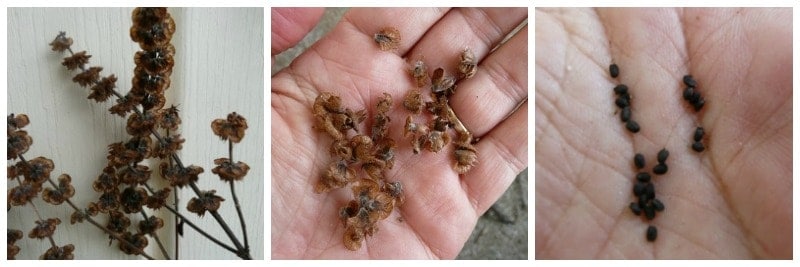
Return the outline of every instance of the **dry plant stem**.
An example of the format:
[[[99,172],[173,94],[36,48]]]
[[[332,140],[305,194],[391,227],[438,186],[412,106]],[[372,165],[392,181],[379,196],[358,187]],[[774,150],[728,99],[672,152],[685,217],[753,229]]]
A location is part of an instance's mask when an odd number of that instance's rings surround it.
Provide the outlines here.
[[[166,260],[170,260],[170,258],[167,251],[166,250],[157,234],[154,231],[152,235],[159,247]],[[148,220],[149,217],[147,215],[144,210],[141,210],[140,212],[145,220]]]
[[[235,206],[240,222],[244,239],[245,250],[249,252],[249,243],[246,229],[246,225],[244,220],[243,215],[234,187],[234,180],[229,180],[230,188],[232,196]],[[233,164],[233,142],[230,140],[228,140],[229,148],[229,161]]]
[[[236,249],[228,245],[223,243],[217,239],[207,233],[201,229],[187,218],[180,213],[175,209],[166,205],[163,207],[167,209],[179,218],[185,223],[202,235],[221,247],[233,253],[237,253]],[[149,185],[145,184],[145,186],[151,194],[155,192]]]
[[[237,248],[235,254],[240,257],[248,260],[252,259],[248,250],[243,247],[230,228],[219,214],[217,211],[209,211],[217,222],[218,222]],[[162,144],[166,144],[165,140],[159,135],[155,129],[150,129],[152,135]],[[202,197],[201,192],[195,183],[190,181],[189,185],[198,197]],[[179,157],[175,154],[171,155],[180,169],[184,170],[186,169]],[[114,89],[111,89],[112,93],[120,99],[124,97]],[[142,114],[138,107],[134,107],[133,111],[140,115]],[[78,67],[85,72],[85,67],[83,63]],[[69,47],[68,50],[72,56],[74,55],[73,51]],[[96,84],[98,81],[92,81]]]
[[[136,246],[120,236],[120,235],[111,231],[105,227],[96,222],[91,216],[85,216],[84,219],[88,221],[95,226],[100,229],[107,233],[119,241],[124,243],[132,247],[136,247]],[[74,210],[78,212],[83,212],[68,198],[64,199]],[[155,259],[149,255],[142,250],[136,251],[142,256],[153,261]],[[49,176],[47,180],[53,188],[58,188],[57,184],[52,180]],[[22,155],[18,155],[20,159],[24,164],[29,165]],[[54,242],[51,241],[54,247],[55,246]],[[37,216],[39,215],[37,210]]]
[[[471,135],[468,129],[467,129],[456,115],[452,109],[449,105],[446,105],[446,110],[448,115],[448,119],[454,124],[454,128],[457,132],[461,134],[465,134],[469,136],[471,136]]]

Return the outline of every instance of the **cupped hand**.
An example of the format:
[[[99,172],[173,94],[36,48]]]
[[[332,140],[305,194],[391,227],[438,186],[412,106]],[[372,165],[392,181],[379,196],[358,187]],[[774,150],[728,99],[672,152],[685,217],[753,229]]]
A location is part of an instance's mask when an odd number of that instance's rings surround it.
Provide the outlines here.
[[[455,258],[469,236],[479,217],[501,195],[527,163],[527,26],[523,28],[508,41],[492,51],[508,33],[527,18],[527,9],[350,9],[330,33],[302,54],[287,68],[272,77],[272,218],[272,259],[297,258],[410,258],[414,259]],[[340,95],[344,106],[356,110],[367,108],[367,126],[375,113],[375,105],[384,92],[393,96],[389,134],[397,143],[394,168],[388,171],[386,180],[403,182],[405,201],[387,219],[378,222],[379,232],[366,239],[358,251],[347,250],[343,244],[344,228],[338,218],[338,210],[354,197],[348,187],[321,194],[314,193],[314,186],[332,158],[327,151],[333,140],[326,133],[313,130],[312,106],[317,95],[325,91]],[[478,164],[465,174],[459,175],[453,170],[452,145],[437,153],[424,151],[413,156],[409,140],[403,137],[402,131],[405,118],[410,113],[403,108],[402,101],[408,91],[416,87],[408,71],[411,60],[423,59],[430,71],[440,66],[454,76],[459,53],[467,47],[471,48],[479,62],[477,74],[470,79],[459,81],[456,94],[450,98],[450,104],[465,126],[477,137]],[[319,16],[319,10],[297,9],[273,9],[272,55],[289,47],[309,30]],[[388,25],[400,30],[402,38],[398,50],[380,51],[372,36]],[[430,92],[428,88],[422,88],[423,95]]]
[[[760,258],[792,259],[792,9],[748,8],[688,9],[536,9],[536,258],[656,258],[679,259],[715,258],[728,259]],[[632,214],[627,205],[634,200],[632,187],[636,171],[633,162],[634,153],[644,153],[649,172],[655,164],[657,152],[663,147],[671,152],[667,162],[669,170],[665,175],[653,177],[657,196],[667,207],[652,222]],[[638,134],[631,134],[620,120],[612,88],[618,83],[626,83],[632,96],[632,118],[642,126]],[[684,74],[692,74],[706,103],[698,113],[682,99]],[[691,149],[693,134],[696,126],[704,126],[706,151],[699,153]],[[647,225],[657,226],[658,236],[654,242],[645,241]],[[620,66],[620,77],[611,79],[607,68],[613,62]]]

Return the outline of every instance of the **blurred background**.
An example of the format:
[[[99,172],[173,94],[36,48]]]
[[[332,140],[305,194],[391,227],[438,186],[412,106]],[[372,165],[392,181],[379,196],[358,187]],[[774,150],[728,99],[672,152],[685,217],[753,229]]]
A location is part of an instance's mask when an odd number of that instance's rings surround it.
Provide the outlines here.
[[[507,191],[500,198],[479,220],[469,239],[457,258],[466,260],[475,259],[491,260],[496,259],[528,259],[528,181],[527,168],[520,173]],[[289,65],[294,59],[333,28],[349,8],[327,8],[321,20],[310,33],[303,38],[297,45],[275,56],[271,71],[271,76]]]

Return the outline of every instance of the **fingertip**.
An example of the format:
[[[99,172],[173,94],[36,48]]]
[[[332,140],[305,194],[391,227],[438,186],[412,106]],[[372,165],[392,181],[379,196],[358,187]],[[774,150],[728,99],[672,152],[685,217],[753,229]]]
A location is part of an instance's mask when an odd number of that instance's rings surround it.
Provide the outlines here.
[[[324,12],[325,8],[272,8],[271,13],[271,55],[275,55],[297,44],[320,20]]]

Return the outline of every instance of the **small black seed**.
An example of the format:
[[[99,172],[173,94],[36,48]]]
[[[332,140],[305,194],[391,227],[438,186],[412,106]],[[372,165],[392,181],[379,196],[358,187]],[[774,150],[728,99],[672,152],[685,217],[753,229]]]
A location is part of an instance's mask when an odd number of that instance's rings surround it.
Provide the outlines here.
[[[683,98],[688,101],[691,101],[692,97],[695,93],[695,91],[693,87],[688,87],[684,90],[683,94]]]
[[[618,95],[620,95],[627,94],[628,88],[627,86],[623,84],[619,84],[614,88],[614,92]]]
[[[645,183],[637,182],[634,184],[633,191],[633,192],[635,196],[639,196],[642,195],[645,191],[646,184]]]
[[[660,163],[665,163],[669,155],[669,151],[664,148],[658,152],[657,157],[657,161]]]
[[[694,135],[694,141],[698,141],[702,140],[702,139],[704,135],[704,131],[703,127],[697,127],[695,132]]]
[[[634,162],[636,167],[640,169],[644,167],[645,163],[645,159],[643,155],[641,153],[637,153],[634,158]]]
[[[697,87],[697,83],[693,78],[691,75],[686,75],[683,77],[683,81],[687,86],[692,87]]]
[[[659,199],[655,198],[652,200],[652,204],[656,211],[663,211],[665,208],[664,204],[659,200]]]
[[[698,98],[700,99],[696,102],[692,103],[695,109],[695,111],[700,111],[703,107],[705,102],[703,98],[701,97]]]
[[[629,206],[629,207],[634,214],[638,216],[640,215],[642,211],[639,205],[635,202],[631,202]]]
[[[637,122],[631,119],[626,123],[626,127],[630,132],[634,133],[638,133],[640,129],[640,128]]]
[[[652,226],[648,226],[647,231],[646,237],[648,241],[654,241],[657,237],[657,231],[656,227]]]
[[[638,203],[639,207],[643,209],[643,208],[647,206],[648,204],[649,199],[646,194],[642,194],[638,196]]]
[[[626,122],[629,120],[630,120],[631,115],[631,111],[629,106],[623,107],[619,117],[621,118],[622,122]]]
[[[619,108],[623,108],[629,106],[630,104],[628,99],[624,97],[621,96],[616,99],[615,103]],[[625,95],[627,95],[626,93]]]
[[[655,218],[656,214],[655,207],[654,209],[653,205],[646,205],[643,209],[645,216],[648,220],[651,220]]]
[[[644,195],[647,196],[647,199],[654,199],[655,197],[655,193],[654,184],[648,182],[644,190]]]
[[[692,143],[692,149],[696,151],[696,152],[700,152],[704,151],[705,148],[703,144],[699,141]]]
[[[653,171],[655,174],[659,174],[660,175],[665,174],[668,170],[668,168],[666,164],[661,163],[655,166],[654,165]]]
[[[619,69],[617,65],[615,64],[611,64],[609,68],[610,74],[612,78],[616,78],[619,74]]]
[[[641,172],[637,174],[636,178],[638,181],[647,183],[650,182],[651,178],[651,176],[649,173],[645,172]]]

